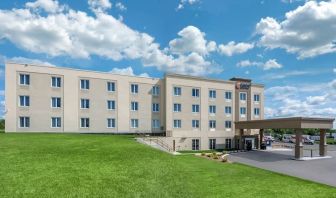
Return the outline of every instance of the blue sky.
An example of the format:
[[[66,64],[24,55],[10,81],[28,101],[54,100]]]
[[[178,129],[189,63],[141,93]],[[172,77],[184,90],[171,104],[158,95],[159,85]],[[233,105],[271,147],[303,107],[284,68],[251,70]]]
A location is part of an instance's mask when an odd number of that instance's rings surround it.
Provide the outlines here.
[[[132,1],[122,0],[80,0],[76,1],[64,0],[29,0],[2,0],[0,4],[0,54],[1,74],[0,89],[4,90],[4,61],[27,62],[85,69],[158,77],[162,77],[165,72],[172,72],[226,79],[236,76],[250,78],[255,82],[266,84],[266,108],[265,112],[267,117],[295,116],[313,116],[336,117],[336,105],[336,1],[272,0],[161,0]],[[4,102],[2,102],[2,115],[5,111]],[[4,100],[3,90],[0,99]]]

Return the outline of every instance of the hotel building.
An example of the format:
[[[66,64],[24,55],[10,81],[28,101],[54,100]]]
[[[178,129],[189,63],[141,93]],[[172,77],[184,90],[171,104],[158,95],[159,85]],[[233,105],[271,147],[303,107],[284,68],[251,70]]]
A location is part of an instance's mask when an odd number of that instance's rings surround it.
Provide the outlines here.
[[[164,140],[175,150],[203,150],[227,148],[237,148],[240,140],[251,141],[254,147],[258,144],[256,132],[252,130],[246,131],[242,138],[239,130],[235,129],[235,121],[264,119],[264,86],[252,83],[250,79],[234,78],[227,80],[221,80],[174,74],[166,74],[162,79],[134,76],[121,75],[101,72],[86,71],[61,67],[41,66],[26,64],[6,63],[5,85],[6,121],[6,132],[43,132],[66,133],[111,133],[115,134],[136,133],[156,134],[164,135]]]

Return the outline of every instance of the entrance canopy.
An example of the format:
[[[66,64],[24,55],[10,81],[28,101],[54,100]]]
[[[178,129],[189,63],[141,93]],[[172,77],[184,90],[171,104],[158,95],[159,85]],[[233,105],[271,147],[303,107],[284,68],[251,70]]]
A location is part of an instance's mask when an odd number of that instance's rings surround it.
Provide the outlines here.
[[[333,123],[335,119],[331,118],[317,118],[297,117],[293,117],[289,118],[283,118],[271,119],[257,120],[241,121],[235,122],[235,125],[236,129],[306,129],[310,128],[323,129],[329,129],[333,128]]]

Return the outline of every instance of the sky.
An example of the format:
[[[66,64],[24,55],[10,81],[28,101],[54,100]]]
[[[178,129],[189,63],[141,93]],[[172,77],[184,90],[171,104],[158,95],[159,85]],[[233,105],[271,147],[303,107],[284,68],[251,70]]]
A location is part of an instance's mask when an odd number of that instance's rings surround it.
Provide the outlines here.
[[[266,118],[296,116],[323,117],[336,117],[336,1],[272,0],[150,0],[143,1],[129,0],[27,0],[0,0],[0,116],[4,116],[6,111],[4,101],[4,61],[50,65],[133,75],[156,77],[162,77],[165,72],[170,72],[221,79],[236,77],[250,78],[255,83],[265,84],[265,114]]]

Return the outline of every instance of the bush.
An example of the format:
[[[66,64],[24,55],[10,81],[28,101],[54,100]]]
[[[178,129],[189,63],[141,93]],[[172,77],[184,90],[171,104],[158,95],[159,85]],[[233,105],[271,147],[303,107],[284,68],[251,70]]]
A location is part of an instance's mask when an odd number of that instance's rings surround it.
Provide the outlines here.
[[[219,159],[217,155],[213,155],[213,159]]]
[[[201,154],[201,156],[205,156],[206,155],[203,151]]]

